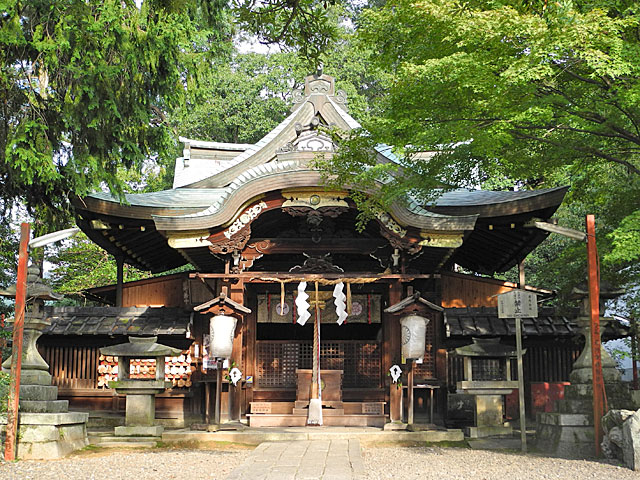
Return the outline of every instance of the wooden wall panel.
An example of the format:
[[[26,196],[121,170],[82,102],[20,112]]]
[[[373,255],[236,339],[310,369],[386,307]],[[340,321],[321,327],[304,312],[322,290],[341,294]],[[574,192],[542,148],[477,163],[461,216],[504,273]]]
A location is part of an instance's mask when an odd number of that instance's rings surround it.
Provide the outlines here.
[[[125,284],[123,290],[123,307],[137,307],[152,306],[179,307],[183,306],[184,302],[182,278],[177,278],[163,279],[161,278],[155,281],[140,282],[135,285],[129,285]]]
[[[497,307],[497,299],[496,295],[510,291],[518,287],[516,284],[487,278],[475,277],[465,275],[449,273],[444,273],[441,275],[442,289],[442,307],[447,308],[486,307]]]

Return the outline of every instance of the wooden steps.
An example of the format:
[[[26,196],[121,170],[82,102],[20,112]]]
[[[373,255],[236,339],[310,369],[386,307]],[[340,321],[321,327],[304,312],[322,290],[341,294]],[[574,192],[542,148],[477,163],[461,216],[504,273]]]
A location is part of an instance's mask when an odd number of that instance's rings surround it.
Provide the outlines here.
[[[306,414],[248,414],[249,422],[249,427],[299,427],[306,426],[307,416]],[[365,415],[361,414],[351,415],[333,415],[327,414],[323,408],[323,425],[328,426],[376,427],[383,427],[386,421],[386,415]]]
[[[380,427],[384,426],[386,419],[384,412],[385,402],[353,402],[329,401],[322,411],[323,415],[323,425],[331,426]],[[295,402],[251,402],[251,413],[247,415],[250,427],[293,427],[306,425],[308,401],[299,401]]]

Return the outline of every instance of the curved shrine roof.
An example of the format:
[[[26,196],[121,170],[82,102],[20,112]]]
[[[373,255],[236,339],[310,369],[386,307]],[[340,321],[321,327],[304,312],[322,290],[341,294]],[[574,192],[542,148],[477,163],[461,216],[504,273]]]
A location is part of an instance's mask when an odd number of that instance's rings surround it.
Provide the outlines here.
[[[129,263],[157,273],[190,262],[200,270],[217,268],[203,241],[237,221],[243,211],[280,192],[281,202],[272,202],[260,211],[283,208],[283,191],[323,191],[321,174],[309,165],[318,154],[332,155],[335,150],[332,140],[315,127],[319,125],[334,125],[344,130],[359,128],[360,124],[347,113],[344,93],[335,90],[333,77],[314,75],[306,79],[305,90],[294,94],[295,105],[290,115],[256,144],[236,144],[179,138],[185,145],[183,156],[177,159],[173,190],[125,195],[126,204],[107,193],[96,193],[74,202],[80,228],[93,240],[113,254],[122,256]],[[390,240],[395,247],[408,248],[415,254],[424,243],[433,258],[421,268],[439,268],[448,260],[481,272],[503,271],[513,265],[546,237],[546,233],[524,227],[524,221],[533,217],[548,219],[558,207],[567,189],[562,187],[553,189],[511,192],[494,192],[475,190],[456,190],[446,192],[429,205],[421,205],[414,200],[392,206],[388,214],[380,215],[381,226],[400,238]],[[389,146],[381,145],[376,148],[380,162],[398,161]],[[497,236],[493,226],[500,230],[510,226],[510,230]],[[170,246],[172,237],[179,239]]]

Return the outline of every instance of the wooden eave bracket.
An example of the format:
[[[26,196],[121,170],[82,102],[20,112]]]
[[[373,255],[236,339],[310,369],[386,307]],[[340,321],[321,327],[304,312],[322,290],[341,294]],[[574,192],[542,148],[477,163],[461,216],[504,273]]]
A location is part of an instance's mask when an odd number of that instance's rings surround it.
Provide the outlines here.
[[[586,233],[566,227],[562,227],[556,224],[540,220],[542,219],[533,218],[524,224],[525,227],[534,228],[558,234],[586,243],[587,239]]]
[[[225,291],[222,291],[219,296],[209,301],[195,307],[194,306],[194,311],[198,311],[206,310],[213,306],[218,305],[226,305],[239,312],[247,314],[251,313],[251,309],[248,308],[232,300],[227,296]]]
[[[417,302],[421,303],[425,305],[431,309],[440,312],[444,312],[444,308],[429,301],[425,299],[420,296],[420,292],[419,291],[397,303],[388,307],[383,311],[386,313],[396,313],[413,304]]]

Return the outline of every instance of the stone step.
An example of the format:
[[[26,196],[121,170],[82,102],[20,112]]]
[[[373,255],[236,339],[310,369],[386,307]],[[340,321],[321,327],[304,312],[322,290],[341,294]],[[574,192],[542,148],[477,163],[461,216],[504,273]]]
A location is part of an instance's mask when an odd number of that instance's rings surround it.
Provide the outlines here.
[[[68,400],[51,400],[47,401],[41,400],[26,400],[20,399],[20,412],[39,413],[63,413],[68,412]]]
[[[88,419],[87,426],[89,428],[94,428],[109,427],[113,432],[113,427],[120,426],[125,424],[125,416],[121,414],[108,414],[101,412],[98,413],[90,412],[89,421]]]
[[[157,446],[157,441],[137,441],[133,442],[127,441],[107,441],[99,444],[100,447],[111,448],[153,448]]]
[[[95,436],[92,434],[89,435],[90,443],[97,445],[101,445],[105,443],[112,442],[129,443],[152,442],[156,442],[160,441],[161,437],[148,436],[144,437],[139,437],[117,436],[112,433],[111,435],[101,436]]]
[[[340,408],[322,408],[322,416],[344,416],[344,409]],[[308,416],[308,409],[304,408],[293,408],[293,415],[299,415]]]
[[[90,444],[100,447],[113,448],[154,448],[161,439],[160,437],[128,437],[116,436],[111,433],[110,435],[102,436],[95,436],[91,434],[87,437]]]
[[[418,432],[396,431],[384,431],[379,428],[364,427],[360,428],[352,427],[341,428],[313,427],[294,428],[278,429],[269,428],[261,429],[249,429],[239,432],[224,431],[212,432],[205,432],[185,430],[164,431],[162,438],[163,443],[191,443],[199,445],[215,444],[222,442],[256,445],[265,441],[288,441],[357,439],[361,442],[389,444],[400,443],[414,443],[461,442],[465,440],[462,430],[456,429],[451,429],[444,431],[422,431]]]

